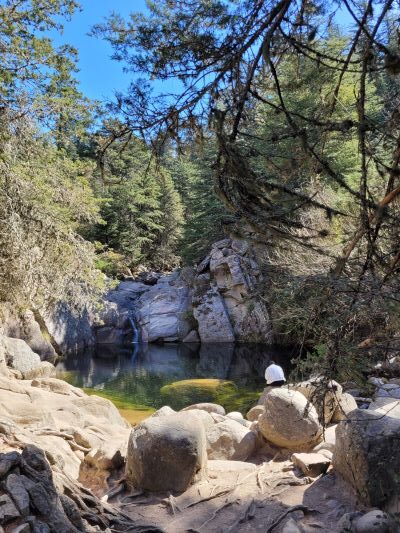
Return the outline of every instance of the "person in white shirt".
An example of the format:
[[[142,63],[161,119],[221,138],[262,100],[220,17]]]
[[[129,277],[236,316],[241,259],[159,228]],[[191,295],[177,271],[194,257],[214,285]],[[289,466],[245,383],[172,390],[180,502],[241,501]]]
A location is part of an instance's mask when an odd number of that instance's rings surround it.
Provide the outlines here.
[[[265,372],[265,378],[268,386],[281,387],[286,381],[283,369],[273,361],[271,361]]]

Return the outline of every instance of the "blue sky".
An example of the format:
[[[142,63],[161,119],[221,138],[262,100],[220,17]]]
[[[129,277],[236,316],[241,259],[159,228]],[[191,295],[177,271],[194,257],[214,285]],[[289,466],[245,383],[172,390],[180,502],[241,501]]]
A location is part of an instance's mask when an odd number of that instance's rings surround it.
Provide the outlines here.
[[[130,12],[146,12],[146,0],[80,0],[82,11],[76,12],[72,19],[64,23],[64,31],[62,35],[52,32],[51,36],[57,44],[69,43],[79,50],[79,67],[80,71],[77,75],[81,90],[87,97],[100,100],[112,100],[115,91],[123,91],[129,86],[130,75],[123,72],[123,64],[111,60],[112,50],[111,46],[103,40],[87,36],[94,24],[101,22],[114,11],[127,18]],[[339,10],[338,22],[343,26],[349,26],[350,20],[348,14]],[[168,90],[174,90],[169,83]]]
[[[123,65],[110,59],[112,52],[111,45],[99,39],[87,35],[93,25],[100,22],[113,11],[125,16],[132,12],[147,10],[145,0],[80,0],[83,12],[76,12],[72,19],[64,24],[64,30],[63,35],[52,33],[52,36],[57,44],[69,43],[79,50],[79,65],[80,71],[77,76],[83,93],[90,98],[97,99],[111,99],[115,90],[124,90],[129,84],[129,75],[123,73],[122,69]]]

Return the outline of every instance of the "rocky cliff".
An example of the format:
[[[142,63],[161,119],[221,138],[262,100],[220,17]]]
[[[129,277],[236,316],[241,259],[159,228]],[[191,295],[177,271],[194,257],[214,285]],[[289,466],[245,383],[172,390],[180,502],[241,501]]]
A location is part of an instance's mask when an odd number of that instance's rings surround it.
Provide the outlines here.
[[[247,242],[242,240],[225,239],[214,244],[209,255],[194,269],[186,269],[166,275],[151,273],[143,275],[134,281],[124,281],[115,289],[109,292],[104,310],[96,326],[97,342],[102,343],[123,342],[138,334],[143,342],[228,342],[239,341],[272,343],[272,330],[270,316],[266,305],[259,295],[259,288],[263,281],[261,273],[253,252]]]

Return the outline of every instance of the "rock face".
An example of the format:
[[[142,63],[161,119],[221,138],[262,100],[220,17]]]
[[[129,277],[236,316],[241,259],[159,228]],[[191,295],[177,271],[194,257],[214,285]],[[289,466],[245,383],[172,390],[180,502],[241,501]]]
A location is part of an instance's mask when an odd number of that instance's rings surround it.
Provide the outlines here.
[[[356,490],[365,505],[374,506],[387,509],[398,505],[400,490],[400,479],[398,475],[400,468],[400,448],[398,444],[400,436],[400,419],[383,415],[375,411],[357,409],[348,415],[348,420],[339,423],[336,432],[336,445],[333,460],[333,466]]]
[[[271,322],[268,311],[264,303],[254,296],[257,285],[262,279],[261,274],[252,251],[246,242],[242,240],[223,239],[213,245],[210,255],[197,266],[197,276],[194,281],[194,289],[192,303],[194,316],[197,321],[200,338],[202,342],[229,342],[234,340],[271,342],[272,338]]]
[[[109,292],[105,306],[98,319],[95,326],[97,342],[102,344],[113,343],[123,343],[137,335],[137,339],[146,342],[166,341],[164,342],[182,341],[193,328],[190,305],[190,291],[186,283],[180,279],[179,274],[177,272],[167,275],[155,275],[150,279],[144,278],[145,283],[141,281],[122,281],[117,288]],[[192,339],[196,337],[193,333]],[[187,342],[194,342],[189,339]]]
[[[318,415],[315,409],[300,392],[281,388],[271,390],[267,396],[264,404],[265,412],[258,417],[258,427],[264,438],[277,446],[290,449],[310,449],[317,444],[321,437],[322,432],[322,428],[319,422]]]
[[[196,424],[189,413],[178,413],[166,417],[150,418],[144,421],[132,430],[129,440],[127,460],[127,482],[132,487],[153,491],[174,491],[181,492],[187,489],[192,482],[202,477],[205,471],[207,458],[205,431],[201,424]]]

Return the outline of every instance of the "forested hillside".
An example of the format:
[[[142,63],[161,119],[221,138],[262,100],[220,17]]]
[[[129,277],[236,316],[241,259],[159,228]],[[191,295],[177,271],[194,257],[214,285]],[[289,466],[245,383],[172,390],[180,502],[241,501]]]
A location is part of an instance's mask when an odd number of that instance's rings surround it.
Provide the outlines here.
[[[47,299],[67,302],[78,308],[102,290],[105,276],[124,278],[145,269],[167,271],[202,260],[212,243],[233,230],[262,247],[262,266],[268,282],[256,290],[269,302],[278,338],[310,347],[318,357],[324,356],[328,369],[346,374],[350,359],[355,369],[365,364],[365,357],[392,350],[398,333],[399,208],[399,54],[397,13],[392,2],[342,3],[317,2],[211,1],[150,3],[147,14],[133,14],[128,21],[115,15],[93,27],[93,37],[111,42],[116,60],[123,63],[133,79],[129,92],[106,104],[89,100],[81,93],[75,77],[77,52],[72,46],[56,47],[49,36],[79,8],[74,0],[31,1],[9,0],[0,3],[0,145],[0,270],[0,298],[21,306],[39,306]],[[177,80],[175,94],[152,93],[151,81]],[[340,21],[345,9],[354,31],[348,32]]]

